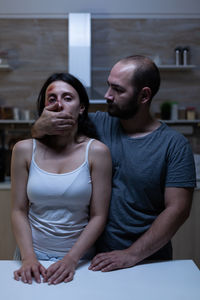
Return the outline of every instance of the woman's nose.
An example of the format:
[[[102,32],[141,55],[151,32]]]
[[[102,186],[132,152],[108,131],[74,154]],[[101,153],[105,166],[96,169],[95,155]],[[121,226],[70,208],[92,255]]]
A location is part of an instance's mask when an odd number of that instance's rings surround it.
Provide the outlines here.
[[[60,99],[57,100],[58,106],[58,111],[61,111],[63,108],[62,100]]]

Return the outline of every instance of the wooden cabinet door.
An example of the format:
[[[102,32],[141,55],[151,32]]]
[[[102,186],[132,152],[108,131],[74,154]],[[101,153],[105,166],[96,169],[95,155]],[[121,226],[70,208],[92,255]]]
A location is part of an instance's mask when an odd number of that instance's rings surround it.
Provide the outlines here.
[[[192,207],[191,212],[189,217],[186,221],[178,231],[172,240],[173,248],[173,258],[176,259],[192,259],[198,266],[200,269],[200,213],[200,190],[195,190],[194,194]]]
[[[11,207],[11,194],[10,190],[0,190],[0,259],[3,260],[9,260],[13,259],[13,256],[16,245],[14,237],[12,232],[10,215]]]

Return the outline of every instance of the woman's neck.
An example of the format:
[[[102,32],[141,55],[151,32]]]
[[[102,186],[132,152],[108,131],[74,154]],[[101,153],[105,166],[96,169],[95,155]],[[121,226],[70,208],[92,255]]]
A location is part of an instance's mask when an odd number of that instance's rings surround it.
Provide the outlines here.
[[[77,131],[76,129],[76,131],[72,131],[66,132],[61,135],[55,135],[49,136],[49,135],[44,137],[41,141],[43,143],[52,149],[56,150],[57,151],[61,151],[67,148],[69,148],[76,143],[78,138]]]

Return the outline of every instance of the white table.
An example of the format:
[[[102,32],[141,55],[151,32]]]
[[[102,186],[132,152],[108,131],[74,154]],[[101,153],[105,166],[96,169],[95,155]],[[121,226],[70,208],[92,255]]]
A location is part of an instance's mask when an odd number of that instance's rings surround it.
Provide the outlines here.
[[[20,267],[20,262],[16,261],[0,261],[0,300],[7,300],[60,300],[64,299],[75,300],[152,300],[200,300],[200,271],[192,260],[182,260],[178,261],[163,262],[139,265],[131,268],[105,273],[89,271],[88,268],[89,262],[77,268],[73,282],[67,283],[63,283],[56,285],[49,285],[45,283],[38,284],[34,282],[30,285],[15,281],[13,278],[13,271]],[[51,264],[48,262],[42,262],[45,267]]]

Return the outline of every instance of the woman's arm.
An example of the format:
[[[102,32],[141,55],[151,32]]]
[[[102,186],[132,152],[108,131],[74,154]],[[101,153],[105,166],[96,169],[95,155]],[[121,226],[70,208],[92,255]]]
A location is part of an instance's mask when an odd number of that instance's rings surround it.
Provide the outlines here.
[[[102,232],[104,228],[106,221],[108,212],[109,204],[111,193],[111,180],[112,166],[110,153],[108,149],[105,145],[98,141],[94,141],[90,146],[89,155],[89,159],[91,166],[92,192],[91,202],[90,209],[90,217],[89,222],[76,242],[69,252],[62,260],[50,266],[47,270],[47,276],[49,284],[56,284],[62,282],[62,281],[67,282],[72,280],[75,270],[75,268],[79,260],[86,252],[95,242]]]
[[[17,281],[21,276],[21,280],[25,283],[32,283],[32,274],[36,281],[40,283],[40,274],[45,275],[45,271],[44,267],[40,264],[36,258],[33,248],[32,243],[32,237],[31,230],[28,219],[28,210],[29,204],[26,193],[26,188],[28,177],[28,161],[30,161],[32,150],[32,144],[31,140],[26,140],[17,143],[13,149],[11,165],[11,188],[12,200],[11,217],[13,229],[14,234],[18,245],[20,250],[22,261],[22,267],[18,270],[14,272],[14,277]]]

